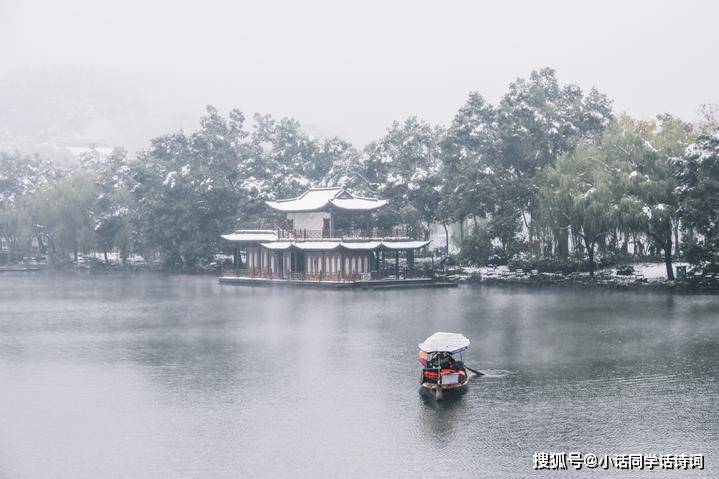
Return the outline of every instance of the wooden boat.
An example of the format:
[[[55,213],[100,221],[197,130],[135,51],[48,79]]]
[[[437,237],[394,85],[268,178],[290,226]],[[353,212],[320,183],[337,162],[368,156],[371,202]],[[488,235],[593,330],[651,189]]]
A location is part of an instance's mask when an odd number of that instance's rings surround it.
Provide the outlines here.
[[[468,374],[462,360],[461,353],[469,348],[470,341],[465,336],[455,333],[437,332],[420,344],[419,360],[423,367],[420,380],[422,392],[432,394],[436,400],[442,400],[446,397],[459,395],[465,392],[468,381]],[[458,354],[459,361],[453,357]]]

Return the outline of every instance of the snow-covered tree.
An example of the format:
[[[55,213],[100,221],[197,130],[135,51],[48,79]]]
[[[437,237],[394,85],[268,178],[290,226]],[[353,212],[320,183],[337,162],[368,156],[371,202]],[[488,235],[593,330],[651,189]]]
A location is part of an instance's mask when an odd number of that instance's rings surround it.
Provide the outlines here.
[[[82,167],[94,173],[95,185],[97,197],[91,211],[96,247],[103,253],[105,262],[108,262],[108,252],[115,249],[119,251],[121,259],[125,261],[129,256],[133,241],[132,226],[132,215],[135,210],[134,201],[129,189],[131,183],[130,168],[126,151],[121,148],[116,148],[108,155],[103,155],[92,149],[80,157]]]
[[[243,176],[252,153],[246,151],[247,132],[243,128],[243,116],[238,112],[232,112],[229,121],[224,118],[212,107],[208,107],[206,116],[201,119],[199,130],[189,135],[180,132],[155,138],[148,150],[139,154],[136,160],[130,163],[130,187],[136,207],[137,248],[147,254],[153,250],[159,251],[165,264],[169,266],[192,266],[209,259],[218,248],[220,234],[232,227],[238,211],[245,204],[242,200]]]
[[[678,191],[681,201],[680,216],[688,233],[685,246],[687,257],[693,264],[704,266],[711,263],[716,269],[719,265],[719,128],[712,133],[701,135],[696,141],[688,147],[685,154],[677,163]]]
[[[603,130],[612,119],[611,101],[593,88],[586,97],[576,85],[560,86],[553,69],[544,69],[531,73],[528,79],[521,78],[510,85],[509,91],[495,108],[476,93],[472,93],[454,118],[443,144],[443,159],[449,182],[457,219],[469,216],[490,217],[489,231],[492,237],[500,239],[507,255],[513,249],[522,221],[529,229],[530,235],[537,233],[529,221],[536,216],[537,177],[544,169],[553,166],[560,156],[572,153],[578,141],[590,144],[598,142]],[[561,230],[554,230],[555,235],[564,236]]]
[[[363,162],[365,175],[369,182],[376,185],[376,190],[379,195],[390,200],[396,212],[405,207],[410,207],[417,211],[427,227],[437,218],[440,196],[441,183],[440,174],[442,165],[439,146],[443,131],[415,117],[411,117],[402,122],[395,122],[381,139],[369,145],[365,150],[366,157]]]
[[[690,141],[690,126],[669,115],[660,115],[656,121],[642,122],[623,116],[607,130],[602,141],[602,147],[607,164],[620,171],[620,181],[624,189],[620,209],[621,215],[619,219],[624,227],[635,233],[640,233],[651,239],[659,250],[663,250],[668,279],[674,279],[672,263],[673,259],[673,247],[676,242],[675,232],[678,227],[678,216],[679,200],[677,179],[675,173],[675,165]]]

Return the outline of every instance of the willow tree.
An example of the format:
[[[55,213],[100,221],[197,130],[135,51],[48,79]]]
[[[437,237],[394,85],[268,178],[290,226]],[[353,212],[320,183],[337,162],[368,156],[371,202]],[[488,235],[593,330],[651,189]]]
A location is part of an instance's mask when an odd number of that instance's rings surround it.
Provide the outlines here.
[[[594,277],[595,265],[595,251],[597,244],[611,232],[616,224],[618,207],[616,199],[618,195],[613,169],[608,166],[599,148],[589,144],[581,144],[573,154],[561,157],[556,164],[546,170],[542,176],[539,191],[540,218],[546,225],[555,230],[569,230],[581,239],[587,251],[590,275]]]
[[[668,280],[673,280],[674,276],[672,264],[674,244],[678,246],[678,224],[679,192],[675,166],[691,139],[689,126],[680,120],[668,115],[661,115],[654,121],[636,121],[626,116],[622,117],[605,132],[602,146],[608,163],[619,172],[618,179],[624,189],[620,210],[620,221],[627,231],[646,235],[663,253]]]

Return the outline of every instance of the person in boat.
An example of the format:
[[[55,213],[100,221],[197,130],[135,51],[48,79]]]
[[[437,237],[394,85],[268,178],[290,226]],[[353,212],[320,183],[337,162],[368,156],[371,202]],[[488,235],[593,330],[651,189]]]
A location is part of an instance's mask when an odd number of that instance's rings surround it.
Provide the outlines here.
[[[457,370],[461,369],[457,362],[450,353],[440,352],[435,355],[429,362],[429,367],[434,368],[448,369]]]
[[[437,400],[442,400],[444,391],[462,392],[469,379],[460,355],[460,361],[455,360],[452,354],[460,354],[468,348],[469,340],[461,334],[442,332],[437,332],[419,344],[419,360],[423,367],[420,379],[423,391],[433,390]]]

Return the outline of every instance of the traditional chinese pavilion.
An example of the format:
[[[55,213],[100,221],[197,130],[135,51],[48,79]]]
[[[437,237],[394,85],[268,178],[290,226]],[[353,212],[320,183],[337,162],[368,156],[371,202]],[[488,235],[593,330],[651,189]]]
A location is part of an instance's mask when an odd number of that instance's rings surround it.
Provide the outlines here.
[[[431,278],[420,278],[415,266],[415,253],[428,245],[429,241],[411,239],[398,229],[382,230],[372,226],[372,213],[388,204],[386,200],[356,196],[343,187],[311,188],[298,197],[265,202],[270,209],[285,214],[282,221],[271,223],[272,228],[242,229],[222,236],[228,243],[233,253],[233,268],[225,268],[220,282],[239,283],[257,282],[308,283],[315,285],[342,285],[384,282],[412,282],[431,281]],[[404,261],[400,268],[400,255]],[[357,223],[364,225],[358,229]]]

